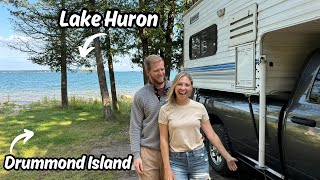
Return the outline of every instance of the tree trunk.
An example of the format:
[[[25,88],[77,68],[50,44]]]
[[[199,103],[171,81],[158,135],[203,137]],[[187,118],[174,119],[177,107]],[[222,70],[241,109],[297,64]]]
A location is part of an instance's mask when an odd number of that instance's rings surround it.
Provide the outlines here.
[[[61,99],[63,109],[68,107],[68,101],[67,84],[67,59],[66,35],[66,31],[65,29],[61,29],[61,34],[60,38],[61,44]],[[62,1],[62,9],[65,6],[64,1]]]
[[[142,62],[143,72],[144,80],[144,84],[147,84],[149,80],[148,76],[146,74],[146,70],[144,65],[144,61],[145,59],[149,54],[148,43],[148,39],[145,33],[145,29],[143,28],[142,27],[139,31],[141,42],[142,40],[143,51],[142,49],[143,53]]]
[[[165,16],[166,18],[165,11],[165,2],[163,2],[168,0],[159,0],[158,2],[160,6],[160,11],[159,9],[160,16],[160,20],[159,25],[160,23],[160,28],[162,32],[158,34],[158,38],[160,45],[159,51],[159,55],[165,60],[166,56],[165,51],[165,39],[163,35],[163,32],[166,32],[165,23],[166,25]],[[164,61],[165,63],[166,66],[166,61]]]
[[[101,97],[102,97],[102,101],[104,116],[105,121],[110,121],[111,119],[112,112],[111,111],[110,100],[111,102],[109,95],[106,81],[106,77],[105,73],[104,64],[102,57],[102,55],[100,43],[100,39],[98,37],[94,39],[95,55],[96,60],[98,77],[100,89]],[[97,28],[92,28],[92,33],[95,34],[99,33],[99,29]],[[92,7],[95,9],[95,4],[96,6],[95,0],[91,0]]]
[[[97,65],[97,70],[99,83],[101,96],[102,98],[102,102],[104,113],[104,117],[106,121],[110,121],[111,119],[111,112],[110,99],[107,86],[104,65],[102,57],[100,42],[99,38],[95,38],[94,41],[96,63]],[[99,33],[99,30],[96,28],[93,29],[93,34],[95,34]]]
[[[139,31],[139,37],[141,41],[142,45],[142,50],[143,54],[142,59],[143,75],[144,79],[144,84],[147,84],[149,79],[147,75],[146,74],[146,70],[144,66],[144,64],[143,62],[145,58],[149,55],[148,42],[148,38],[146,34],[146,29],[144,28],[139,28],[138,33]],[[140,11],[142,11],[143,12],[145,8],[145,0],[139,0],[139,5]]]
[[[169,81],[170,75],[171,66],[172,54],[172,46],[173,38],[172,40],[173,32],[174,23],[175,9],[175,0],[170,0],[170,9],[168,13],[167,28],[166,27],[165,41],[166,39],[165,46],[165,67],[166,77]]]
[[[112,107],[114,112],[119,112],[119,108],[118,103],[116,89],[115,83],[115,79],[113,65],[113,61],[111,51],[111,46],[110,37],[109,28],[106,27],[105,30],[106,35],[107,33],[106,40],[106,47],[108,63],[109,74],[110,78],[110,82],[112,98]]]

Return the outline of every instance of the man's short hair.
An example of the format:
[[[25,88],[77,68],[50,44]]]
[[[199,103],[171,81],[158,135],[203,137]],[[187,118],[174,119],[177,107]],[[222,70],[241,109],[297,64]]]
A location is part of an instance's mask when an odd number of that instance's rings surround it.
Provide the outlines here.
[[[157,62],[164,61],[162,57],[161,56],[152,54],[152,55],[147,56],[144,61],[144,65],[145,69],[149,70],[151,69],[151,65],[149,64]]]

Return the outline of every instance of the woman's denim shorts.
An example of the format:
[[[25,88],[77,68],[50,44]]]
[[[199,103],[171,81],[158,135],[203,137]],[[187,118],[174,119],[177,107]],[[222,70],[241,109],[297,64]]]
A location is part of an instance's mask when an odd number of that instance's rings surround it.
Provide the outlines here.
[[[208,154],[205,148],[203,146],[203,148],[196,150],[188,152],[170,152],[170,164],[173,172],[176,178],[176,180],[206,180],[210,179],[209,172]]]

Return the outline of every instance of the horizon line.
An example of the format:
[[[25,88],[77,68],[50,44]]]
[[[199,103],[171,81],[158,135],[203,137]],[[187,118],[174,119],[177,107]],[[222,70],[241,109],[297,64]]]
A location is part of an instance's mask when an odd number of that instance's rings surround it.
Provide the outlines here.
[[[47,70],[22,70],[24,69],[20,70],[4,70],[0,69],[0,71],[46,71],[55,72],[59,72],[61,71]],[[142,72],[142,70],[114,70],[114,72],[131,72],[129,71],[136,72]],[[77,71],[90,72],[97,72],[97,70],[85,70],[81,69],[79,70],[75,70],[73,71]],[[68,70],[67,72],[72,72],[73,70]],[[104,71],[108,71],[110,70],[106,70]]]

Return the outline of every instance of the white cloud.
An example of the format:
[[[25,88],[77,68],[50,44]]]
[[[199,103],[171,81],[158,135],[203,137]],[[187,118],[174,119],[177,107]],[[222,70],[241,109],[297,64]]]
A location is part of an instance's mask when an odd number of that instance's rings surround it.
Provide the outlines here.
[[[116,63],[114,63],[114,70],[117,71],[142,71],[142,70],[138,65],[134,64],[131,63],[130,58],[129,56],[124,56],[126,57],[117,57],[115,58],[119,61]]]
[[[31,37],[16,35],[11,35],[6,39],[5,40],[5,41],[16,42],[21,42],[19,41],[27,42],[33,39]]]
[[[8,37],[4,37],[0,36],[0,41],[7,42],[14,42],[12,43],[17,42],[22,42],[20,41],[25,42],[27,42],[33,40],[33,38],[25,36],[17,35],[11,35]]]

